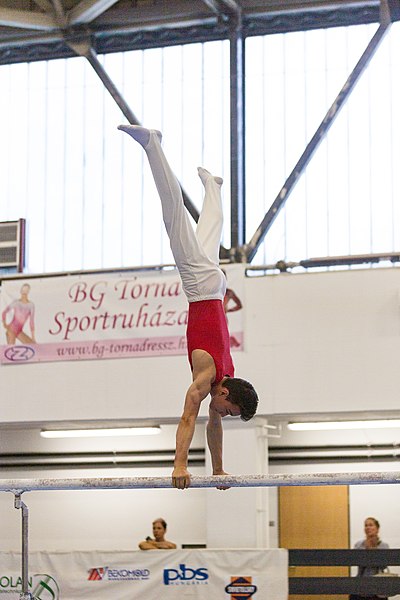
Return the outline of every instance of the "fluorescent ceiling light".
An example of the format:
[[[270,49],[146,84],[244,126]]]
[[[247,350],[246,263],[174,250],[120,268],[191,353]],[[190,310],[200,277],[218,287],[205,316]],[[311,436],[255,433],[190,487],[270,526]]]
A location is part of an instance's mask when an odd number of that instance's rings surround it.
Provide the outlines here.
[[[288,423],[288,429],[296,431],[311,431],[334,430],[370,429],[400,428],[400,419],[390,419],[386,420],[364,420],[344,421],[304,422]]]
[[[141,427],[119,428],[86,429],[58,430],[42,430],[40,433],[41,436],[47,438],[67,438],[100,437],[134,436],[141,435],[154,435],[160,433],[160,426],[153,426],[151,427]]]

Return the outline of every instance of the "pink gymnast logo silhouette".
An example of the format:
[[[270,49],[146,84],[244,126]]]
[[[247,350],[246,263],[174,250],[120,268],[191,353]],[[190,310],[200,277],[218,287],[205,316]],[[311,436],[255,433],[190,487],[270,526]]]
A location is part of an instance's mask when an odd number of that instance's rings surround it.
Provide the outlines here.
[[[34,319],[35,315],[35,307],[33,302],[29,300],[30,285],[26,283],[21,286],[19,298],[14,300],[6,307],[2,313],[2,321],[6,334],[7,345],[13,345],[19,342],[23,344],[36,344]],[[29,324],[30,334],[29,336],[24,329]]]

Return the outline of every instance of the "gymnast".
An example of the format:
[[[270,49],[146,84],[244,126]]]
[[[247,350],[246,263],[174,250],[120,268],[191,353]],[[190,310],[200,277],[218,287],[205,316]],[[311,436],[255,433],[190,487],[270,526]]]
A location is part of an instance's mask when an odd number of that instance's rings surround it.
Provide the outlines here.
[[[209,416],[207,427],[207,441],[211,456],[214,475],[225,475],[222,456],[222,418],[226,416],[240,416],[245,422],[253,417],[257,410],[258,396],[251,383],[234,377],[234,367],[230,352],[230,340],[223,303],[226,287],[226,279],[219,265],[219,251],[223,220],[221,196],[222,178],[214,176],[204,168],[198,167],[198,173],[205,189],[203,206],[195,232],[190,222],[184,203],[180,186],[167,161],[161,146],[161,132],[132,125],[121,125],[117,128],[127,133],[143,147],[147,155],[162,205],[163,219],[170,241],[171,248],[189,304],[187,335],[188,357],[192,372],[192,383],[186,393],[183,411],[176,433],[176,446],[172,485],[180,490],[190,487],[190,474],[188,470],[188,455],[201,403],[210,393]]]

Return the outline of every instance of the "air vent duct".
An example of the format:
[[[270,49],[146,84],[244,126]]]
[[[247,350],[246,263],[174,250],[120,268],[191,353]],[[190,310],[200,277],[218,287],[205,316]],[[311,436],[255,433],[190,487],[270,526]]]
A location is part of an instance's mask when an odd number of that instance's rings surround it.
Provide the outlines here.
[[[13,269],[19,272],[23,272],[24,262],[25,238],[25,219],[20,219],[16,221],[0,222],[0,268],[9,269]]]

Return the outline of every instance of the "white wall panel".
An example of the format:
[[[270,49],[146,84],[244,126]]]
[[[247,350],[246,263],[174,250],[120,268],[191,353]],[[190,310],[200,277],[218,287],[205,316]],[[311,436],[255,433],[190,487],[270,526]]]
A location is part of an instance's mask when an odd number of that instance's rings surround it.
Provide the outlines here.
[[[245,279],[245,352],[234,353],[237,374],[252,381],[260,395],[260,414],[268,415],[312,412],[398,410],[400,336],[399,273],[398,268],[354,270],[307,274],[287,274]],[[186,356],[4,366],[0,368],[0,420],[4,422],[76,419],[111,419],[176,418],[180,416],[185,391],[190,382],[190,372]],[[201,414],[206,415],[206,406]]]

